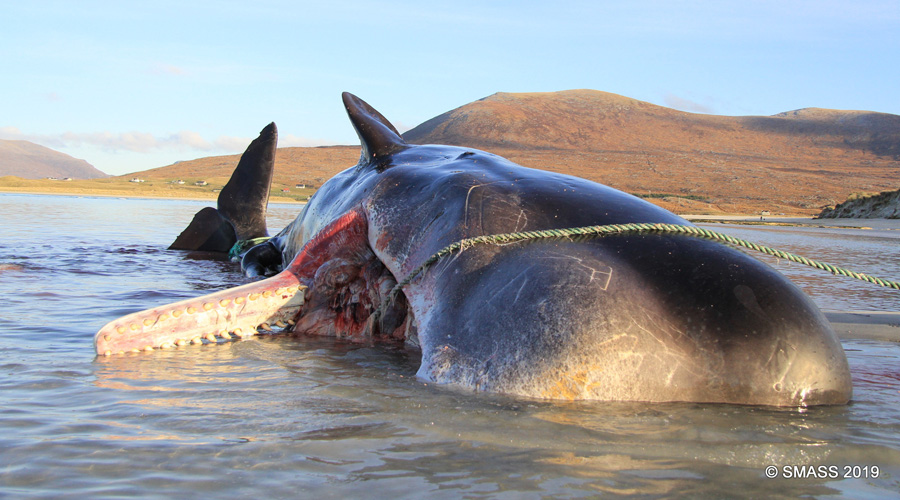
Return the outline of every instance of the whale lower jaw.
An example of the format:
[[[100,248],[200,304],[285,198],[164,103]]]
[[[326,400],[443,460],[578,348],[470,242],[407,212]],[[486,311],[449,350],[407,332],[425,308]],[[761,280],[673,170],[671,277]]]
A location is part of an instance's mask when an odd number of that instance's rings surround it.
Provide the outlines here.
[[[306,288],[292,273],[282,273],[272,278],[203,296],[127,315],[108,323],[95,335],[94,344],[98,355],[109,355],[169,348],[191,344],[215,343],[224,340],[271,332],[274,328],[289,328],[294,322],[304,303]]]

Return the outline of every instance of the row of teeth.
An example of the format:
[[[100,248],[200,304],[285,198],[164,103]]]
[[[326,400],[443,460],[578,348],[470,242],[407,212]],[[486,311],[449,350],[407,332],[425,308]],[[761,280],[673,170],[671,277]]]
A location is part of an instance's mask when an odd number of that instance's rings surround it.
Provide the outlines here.
[[[134,348],[129,351],[121,351],[117,354],[123,354],[127,352],[138,353],[144,351],[151,351],[155,349],[165,349],[193,344],[214,343],[218,342],[218,337],[227,341],[236,337],[240,338],[249,337],[258,334],[260,329],[272,333],[273,327],[267,323],[262,323],[255,328],[251,328],[246,331],[239,327],[230,331],[226,330],[195,337],[191,339],[179,339],[174,342],[164,342],[156,347],[149,345],[139,348]],[[244,304],[245,300],[255,301],[261,297],[268,298],[274,295],[288,294],[292,295],[307,288],[303,286],[277,290],[251,294],[245,298],[241,297],[234,298],[233,302],[238,305]],[[160,321],[166,321],[169,317],[178,318],[184,314],[193,314],[199,311],[195,306],[190,306],[183,310],[178,309],[162,314],[155,320],[148,318],[143,321],[143,326],[149,327]],[[141,330],[141,326],[135,322],[127,326],[118,326],[115,331],[121,335],[130,330],[135,331]],[[272,324],[284,330],[296,324],[293,320],[288,319],[286,324],[282,319],[277,321]],[[216,303],[208,302],[201,306],[204,311],[210,311],[216,307]],[[231,304],[232,299],[223,299],[218,302],[218,306],[225,308]],[[109,356],[114,353],[110,350],[101,353],[105,356]],[[111,340],[111,336],[107,334],[103,337],[107,342]]]

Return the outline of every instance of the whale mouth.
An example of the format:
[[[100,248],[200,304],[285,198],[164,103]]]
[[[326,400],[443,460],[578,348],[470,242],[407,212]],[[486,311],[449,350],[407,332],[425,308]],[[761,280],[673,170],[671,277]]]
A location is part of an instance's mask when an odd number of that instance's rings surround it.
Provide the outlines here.
[[[371,318],[396,284],[396,280],[367,244],[367,224],[362,210],[352,210],[327,226],[305,244],[300,252],[282,272],[267,279],[214,293],[126,315],[107,324],[94,336],[95,353],[103,356],[197,344],[214,343],[261,334],[284,333],[330,336],[355,342],[380,341],[403,341],[414,335],[415,327],[405,297],[401,294],[385,306],[385,311],[377,322]]]

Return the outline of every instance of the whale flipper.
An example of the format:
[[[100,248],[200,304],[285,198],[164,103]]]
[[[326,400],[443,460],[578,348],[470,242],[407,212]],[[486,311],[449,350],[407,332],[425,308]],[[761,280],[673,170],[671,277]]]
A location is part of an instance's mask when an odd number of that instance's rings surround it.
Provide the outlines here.
[[[247,240],[268,236],[266,221],[266,211],[274,168],[274,162],[277,143],[277,129],[274,123],[270,123],[260,133],[259,137],[252,141],[242,156],[229,181],[218,195],[217,209],[207,207],[198,212],[190,224],[168,248],[179,250],[194,250],[216,252],[228,252],[238,240]]]
[[[169,247],[169,249],[214,252],[227,252],[233,247],[237,240],[233,226],[214,207],[205,207],[197,212],[191,222]]]

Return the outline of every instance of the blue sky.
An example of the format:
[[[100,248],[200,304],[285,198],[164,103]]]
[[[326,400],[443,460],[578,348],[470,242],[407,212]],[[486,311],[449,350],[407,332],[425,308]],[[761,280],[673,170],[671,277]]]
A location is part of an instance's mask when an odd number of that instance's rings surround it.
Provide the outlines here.
[[[497,92],[531,92],[586,88],[602,90],[686,111],[727,115],[767,115],[805,107],[868,110],[900,114],[900,4],[897,0],[813,1],[499,1],[318,1],[44,1],[0,0],[0,139],[26,139],[86,160],[109,174],[123,174],[205,156],[238,153],[270,121],[278,123],[281,147],[357,143],[342,107],[339,93],[352,91],[381,111],[402,131],[446,111]]]

